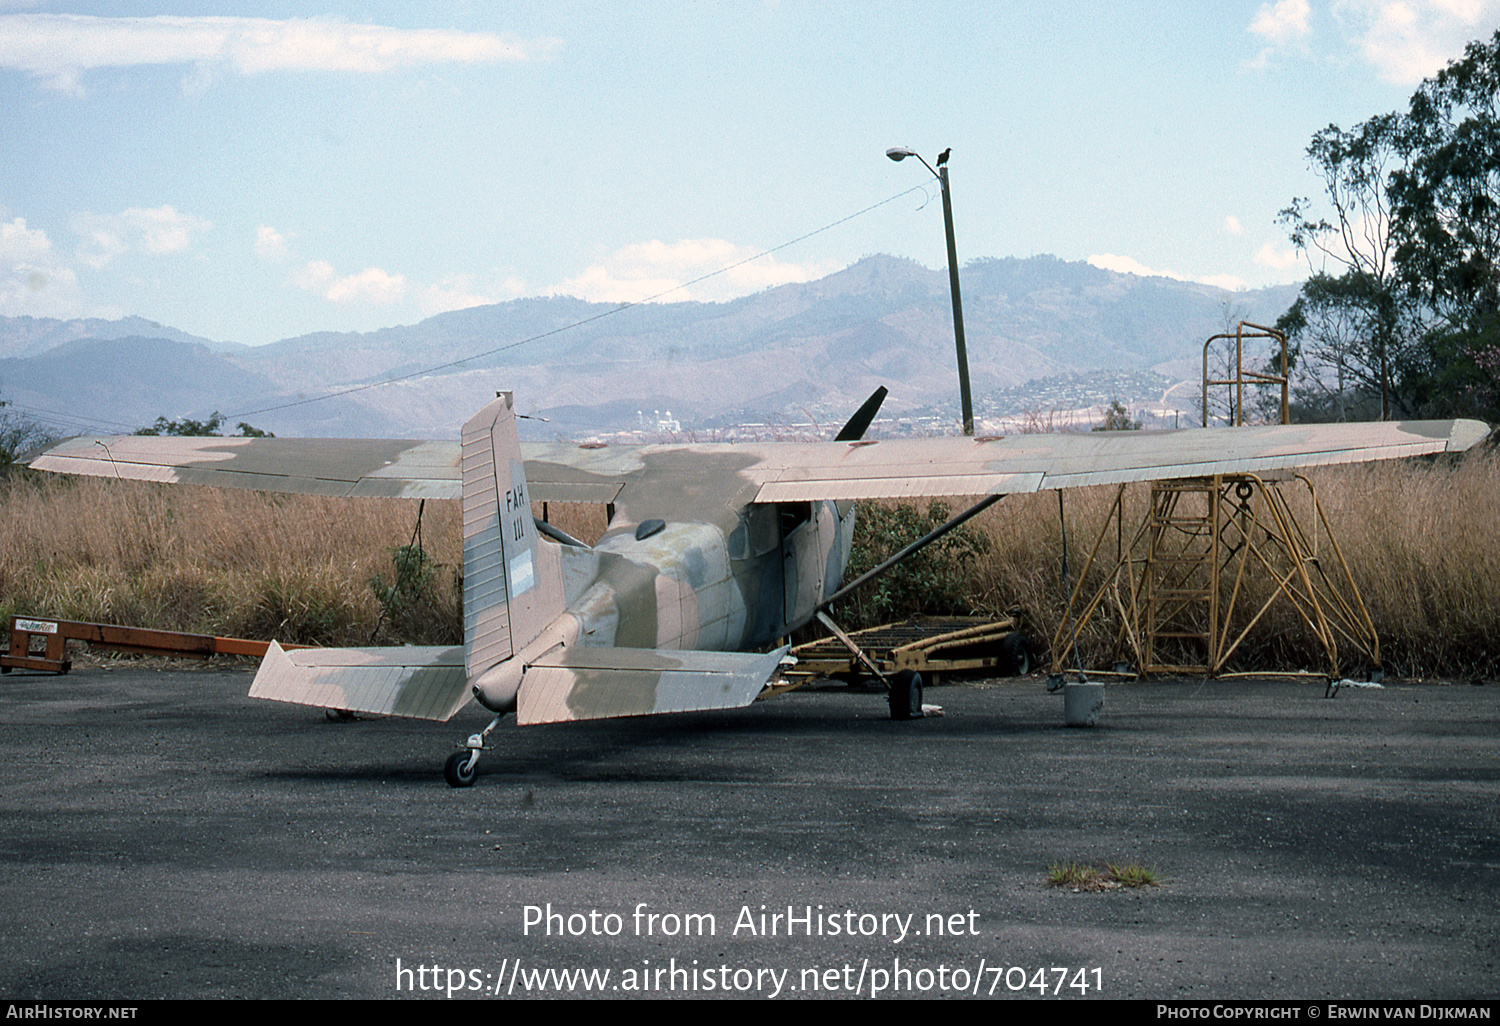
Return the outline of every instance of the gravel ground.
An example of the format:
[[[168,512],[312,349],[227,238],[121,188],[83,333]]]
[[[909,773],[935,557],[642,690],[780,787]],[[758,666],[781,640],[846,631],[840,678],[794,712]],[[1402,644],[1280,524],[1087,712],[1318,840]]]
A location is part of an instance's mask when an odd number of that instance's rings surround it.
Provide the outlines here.
[[[318,711],[249,700],[247,671],[88,666],[62,677],[11,674],[1,679],[0,898],[7,944],[0,958],[0,998],[361,997],[583,994],[803,996],[983,994],[1164,999],[1480,998],[1500,993],[1500,687],[1394,683],[1324,698],[1321,684],[1265,680],[1111,685],[1099,727],[1065,729],[1061,701],[1036,680],[982,682],[928,690],[947,715],[904,724],[887,720],[881,697],[839,690],[796,692],[740,712],[498,730],[472,790],[449,790],[440,777],[443,758],[486,718],[473,706],[450,723],[330,722]],[[1067,861],[1148,867],[1158,885],[1087,892],[1046,886],[1049,867]]]

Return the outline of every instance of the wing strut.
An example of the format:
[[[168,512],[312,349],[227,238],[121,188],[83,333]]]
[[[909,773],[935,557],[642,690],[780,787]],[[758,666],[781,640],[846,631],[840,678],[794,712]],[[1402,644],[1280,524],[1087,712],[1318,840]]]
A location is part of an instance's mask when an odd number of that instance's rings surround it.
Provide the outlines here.
[[[564,545],[586,549],[592,548],[590,546],[540,518],[533,516],[533,523],[539,533],[543,534]]]
[[[853,639],[834,622],[823,610],[819,609],[815,614],[816,618],[836,636],[872,673],[879,680],[889,688],[889,682],[876,663],[869,658]]]

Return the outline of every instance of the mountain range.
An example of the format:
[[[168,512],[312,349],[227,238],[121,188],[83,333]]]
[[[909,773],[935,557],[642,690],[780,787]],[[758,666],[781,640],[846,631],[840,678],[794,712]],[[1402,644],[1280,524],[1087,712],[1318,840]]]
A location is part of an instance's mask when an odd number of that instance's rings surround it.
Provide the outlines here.
[[[819,280],[780,286],[725,303],[601,304],[565,297],[522,299],[439,314],[417,324],[361,333],[320,332],[252,348],[204,339],[135,316],[113,321],[0,318],[0,398],[66,434],[128,431],[160,417],[203,419],[215,411],[283,436],[453,437],[468,415],[500,389],[515,390],[521,410],[540,419],[525,422],[531,437],[570,437],[629,430],[710,431],[736,424],[837,423],[879,384],[891,389],[885,415],[956,425],[958,405],[948,276],[910,261],[877,254]],[[1041,257],[973,260],[960,271],[975,412],[983,418],[1089,402],[1105,388],[1128,405],[1157,399],[1175,382],[1184,408],[1196,401],[1203,341],[1241,320],[1270,324],[1295,300],[1297,285],[1233,292],[1198,283],[1117,273],[1082,263]]]

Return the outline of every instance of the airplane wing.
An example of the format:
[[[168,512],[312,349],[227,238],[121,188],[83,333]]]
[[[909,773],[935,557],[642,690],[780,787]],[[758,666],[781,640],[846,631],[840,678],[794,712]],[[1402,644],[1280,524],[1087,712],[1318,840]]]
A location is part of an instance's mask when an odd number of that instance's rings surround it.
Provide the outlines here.
[[[463,647],[405,647],[284,650],[272,641],[254,679],[248,696],[337,710],[445,721],[470,700]]]
[[[1478,420],[1268,426],[1153,432],[1100,432],[1057,434],[1023,434],[993,438],[912,439],[850,444],[845,455],[829,452],[822,461],[792,458],[761,484],[755,500],[763,503],[822,498],[865,498],[904,494],[926,496],[1010,493],[1160,479],[1274,471],[1466,450],[1484,438],[1490,429]]]
[[[600,446],[556,443],[521,447],[530,501],[614,502],[622,525],[656,517],[714,522],[750,503],[983,495],[1225,473],[1255,473],[1464,450],[1484,439],[1489,428],[1476,420],[1250,427],[1153,433],[1133,432],[864,440],[803,443]],[[30,462],[34,469],[99,476],[341,496],[462,498],[459,442],[126,436],[108,439],[74,439],[52,447]],[[749,704],[774,673],[781,655],[572,647],[525,667],[518,696],[519,722],[530,723],[731,707]],[[355,711],[446,720],[469,699],[463,647],[284,651],[273,645],[254,681],[252,696]]]
[[[675,512],[678,517],[704,507],[799,501],[1007,494],[1133,481],[1239,473],[1254,473],[1466,450],[1488,435],[1488,425],[1472,420],[1266,426],[1172,431],[917,438],[808,443],[718,444],[582,447],[557,443],[523,448],[535,499],[549,482],[574,481],[577,485],[616,490],[613,499],[631,522]]]
[[[331,496],[428,499],[462,499],[461,448],[459,440],[322,439],[154,436],[77,437],[52,445],[28,463],[35,470],[106,478]],[[535,501],[612,503],[623,484],[560,461],[548,463],[549,472],[533,482],[528,464],[528,480]],[[586,456],[590,449],[574,446],[562,446]]]
[[[776,671],[789,646],[764,654],[638,649],[577,647],[556,650],[526,667],[518,698],[517,721],[520,725],[742,707],[751,704]]]
[[[556,443],[522,445],[532,501],[616,503],[631,522],[668,512],[680,517],[711,507],[737,508],[747,503],[997,494],[1222,473],[1254,473],[1466,450],[1486,436],[1489,427],[1473,420],[1265,426],[1169,431],[886,439],[845,442],[596,446]],[[160,436],[72,439],[52,447],[30,462],[34,469],[96,476],[344,496],[431,498],[461,498],[458,442],[369,439],[201,438]]]
[[[140,436],[121,436],[108,438],[80,437],[59,443],[29,462],[32,469],[100,477],[333,496],[423,498],[461,498],[458,441]]]

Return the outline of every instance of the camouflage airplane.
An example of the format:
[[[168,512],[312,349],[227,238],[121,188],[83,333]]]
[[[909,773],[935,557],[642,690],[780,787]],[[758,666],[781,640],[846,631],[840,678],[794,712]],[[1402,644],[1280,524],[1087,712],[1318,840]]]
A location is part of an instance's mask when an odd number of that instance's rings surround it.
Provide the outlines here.
[[[502,393],[465,424],[461,442],[137,436],[73,439],[55,446],[30,463],[35,470],[324,495],[462,499],[464,541],[464,646],[268,651],[251,687],[250,696],[327,708],[446,721],[473,696],[496,717],[446,762],[449,785],[470,786],[488,735],[508,712],[525,724],[748,706],[777,674],[789,649],[778,641],[819,613],[838,589],[849,555],[856,499],[986,496],[956,522],[1008,493],[1153,479],[1270,471],[1468,449],[1489,431],[1477,421],[1282,426],[1180,431],[866,440],[862,437],[885,393],[880,389],[833,441],[821,443],[593,445],[519,443],[511,393]],[[608,505],[614,513],[604,536],[591,547],[533,518],[533,502],[588,502]],[[921,715],[921,679],[908,674],[891,687],[892,715]]]

